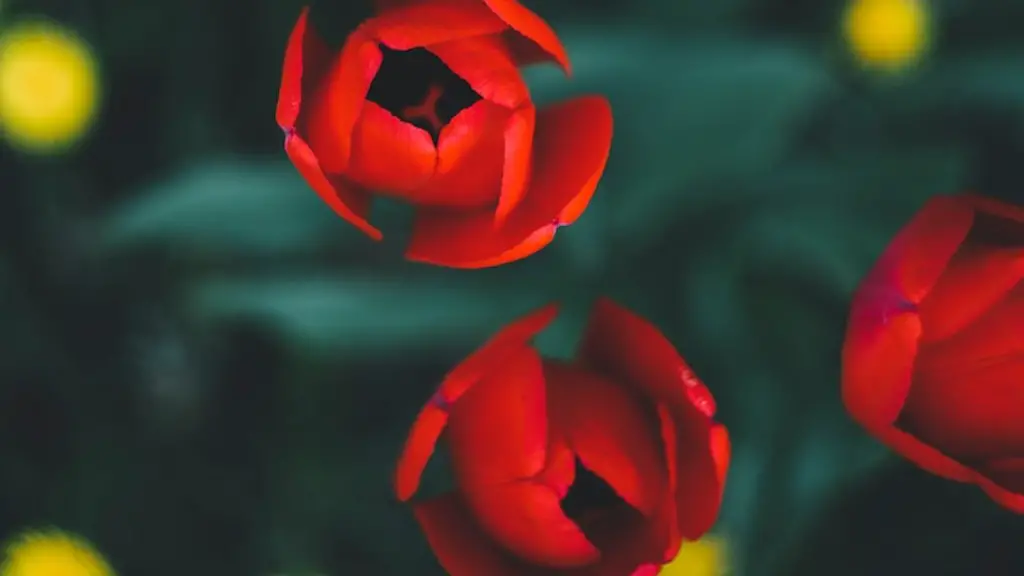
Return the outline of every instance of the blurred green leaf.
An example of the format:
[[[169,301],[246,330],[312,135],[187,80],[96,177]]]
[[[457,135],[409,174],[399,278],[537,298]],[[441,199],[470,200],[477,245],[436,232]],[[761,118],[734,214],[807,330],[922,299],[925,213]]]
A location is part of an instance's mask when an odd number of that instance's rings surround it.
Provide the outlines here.
[[[110,214],[101,223],[98,233],[98,246],[102,253],[133,248],[146,243],[165,243],[176,249],[204,257],[247,256],[313,250],[333,241],[347,239],[356,242],[361,236],[324,205],[287,161],[218,160],[194,165],[138,192],[133,199]]]
[[[927,109],[937,105],[947,109],[956,108],[976,111],[996,108],[1011,109],[1024,115],[1024,54],[1001,50],[993,52],[967,54],[935,62],[902,94],[897,94],[898,100],[908,106]]]
[[[618,240],[640,242],[670,225],[681,211],[707,200],[714,184],[739,182],[748,184],[746,193],[760,194],[755,185],[760,175],[770,172],[788,152],[795,130],[834,85],[824,64],[799,48],[776,43],[714,39],[685,39],[661,37],[637,29],[610,34],[608,29],[566,28],[561,34],[574,60],[574,78],[569,82],[548,67],[529,71],[531,87],[540,102],[558,99],[574,93],[592,91],[608,95],[613,105],[616,135],[602,194],[612,195],[614,204],[612,227]]]
[[[186,303],[191,313],[202,322],[215,322],[243,318],[265,322],[296,345],[339,355],[389,357],[410,349],[420,350],[454,346],[476,346],[506,323],[547,302],[543,290],[528,286],[506,285],[502,287],[427,279],[321,276],[299,277],[214,279],[199,284],[188,294]]]

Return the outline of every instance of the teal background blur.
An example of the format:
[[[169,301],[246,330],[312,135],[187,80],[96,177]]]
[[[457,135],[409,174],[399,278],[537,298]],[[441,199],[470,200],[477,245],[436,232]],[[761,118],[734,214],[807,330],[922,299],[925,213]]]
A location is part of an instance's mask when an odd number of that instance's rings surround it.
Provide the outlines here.
[[[400,206],[377,211],[387,241],[373,244],[323,205],[287,162],[273,116],[285,40],[303,3],[289,0],[8,0],[0,10],[0,28],[26,15],[47,15],[77,31],[94,46],[103,68],[104,108],[93,133],[75,151],[43,158],[0,149],[0,538],[49,523],[84,535],[126,576],[441,575],[408,510],[392,500],[388,474],[412,417],[450,367],[509,320],[553,299],[565,302],[563,316],[538,342],[548,354],[569,355],[593,297],[605,293],[658,324],[713,390],[736,446],[718,532],[731,542],[734,574],[755,576],[1024,575],[1024,520],[1000,510],[975,489],[935,479],[891,455],[848,420],[839,398],[839,356],[850,293],[897,228],[931,195],[969,189],[1020,201],[1024,176],[1024,2],[932,2],[936,34],[931,55],[905,75],[877,75],[858,69],[838,34],[843,3],[819,0],[570,0],[531,4],[558,30],[575,64],[575,79],[566,82],[553,68],[527,74],[540,103],[583,92],[603,92],[613,103],[617,129],[607,173],[587,213],[535,258],[488,271],[450,271],[402,262],[409,217]],[[326,37],[340,39],[366,12],[356,0],[319,0],[313,18]]]

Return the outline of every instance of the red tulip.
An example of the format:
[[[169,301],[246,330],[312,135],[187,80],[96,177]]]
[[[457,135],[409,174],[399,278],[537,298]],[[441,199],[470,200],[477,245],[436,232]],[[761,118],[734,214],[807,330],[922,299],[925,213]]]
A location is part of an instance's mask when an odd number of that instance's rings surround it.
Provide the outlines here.
[[[458,268],[493,267],[531,255],[551,242],[558,227],[573,223],[585,209],[605,168],[613,130],[609,103],[599,96],[580,97],[537,111],[518,67],[551,60],[569,72],[569,62],[561,42],[544,21],[514,0],[376,0],[377,15],[353,30],[339,52],[334,55],[307,24],[308,9],[303,11],[288,41],[277,109],[277,121],[286,133],[285,146],[288,156],[313,189],[336,213],[378,241],[383,234],[367,221],[373,192],[398,198],[415,205],[415,224],[406,256],[411,260]]]
[[[442,566],[453,576],[651,576],[676,555],[683,539],[696,540],[716,522],[731,448],[725,427],[714,422],[715,403],[710,393],[666,339],[649,323],[605,299],[594,308],[578,358],[570,363],[542,358],[528,342],[551,322],[558,311],[552,304],[506,327],[447,375],[436,394],[420,413],[408,437],[396,471],[396,493],[402,502],[411,498],[442,431],[446,431],[456,482],[454,492],[413,503],[414,513]]]
[[[843,399],[853,418],[884,443],[929,472],[952,480],[977,484],[998,503],[1019,513],[1024,512],[1024,283],[1024,210],[992,199],[966,195],[931,199],[895,238],[855,293],[843,354]]]

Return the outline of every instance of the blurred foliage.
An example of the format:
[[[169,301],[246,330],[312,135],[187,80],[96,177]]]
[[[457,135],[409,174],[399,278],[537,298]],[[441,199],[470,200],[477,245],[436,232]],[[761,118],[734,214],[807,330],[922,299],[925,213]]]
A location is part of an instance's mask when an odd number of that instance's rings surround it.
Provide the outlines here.
[[[526,74],[540,103],[583,92],[603,92],[614,102],[616,136],[607,174],[586,214],[534,258],[490,271],[452,272],[401,262],[410,214],[401,207],[385,206],[376,214],[388,241],[376,245],[329,213],[284,158],[273,112],[284,42],[302,4],[296,1],[156,0],[152,2],[7,0],[0,11],[0,31],[27,16],[47,15],[83,36],[99,57],[104,101],[91,136],[67,154],[43,157],[4,147],[0,153],[0,319],[0,460],[0,539],[34,526],[56,525],[89,538],[122,575],[441,574],[409,513],[390,497],[389,472],[412,416],[449,368],[501,325],[548,300],[563,300],[566,311],[539,343],[549,354],[570,354],[592,298],[606,293],[659,325],[711,387],[734,437],[735,454],[721,520],[735,574],[758,576],[1020,575],[1022,525],[969,488],[944,482],[897,462],[847,419],[838,396],[839,354],[850,293],[897,228],[931,195],[970,188],[1012,200],[1024,199],[1019,159],[1024,152],[1024,2],[929,1],[934,33],[929,53],[898,74],[873,72],[850,55],[842,35],[843,2],[812,0],[575,0],[535,5],[561,35],[575,63],[571,83],[541,67]],[[360,3],[322,0],[313,12],[319,28],[337,40],[366,13]]]

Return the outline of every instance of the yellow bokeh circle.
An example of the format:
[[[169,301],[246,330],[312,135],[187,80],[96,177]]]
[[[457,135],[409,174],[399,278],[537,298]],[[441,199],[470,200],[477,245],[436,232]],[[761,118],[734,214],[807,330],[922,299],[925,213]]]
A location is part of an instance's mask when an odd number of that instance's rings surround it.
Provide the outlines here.
[[[103,557],[87,542],[75,536],[56,530],[28,532],[15,539],[7,545],[3,564],[0,564],[0,576],[113,576],[114,572]]]
[[[0,35],[0,130],[9,142],[19,148],[43,152],[61,149],[76,142],[89,128],[96,114],[99,97],[98,65],[89,46],[72,33],[53,23],[42,21],[31,21],[12,25]]]
[[[683,543],[679,553],[674,560],[663,567],[660,576],[726,576],[729,572],[728,551],[726,541],[719,537],[708,535],[696,541]]]
[[[845,38],[854,57],[867,67],[892,71],[902,69],[917,61],[928,47],[930,32],[930,15],[926,0],[851,0],[844,15],[843,24]]]

